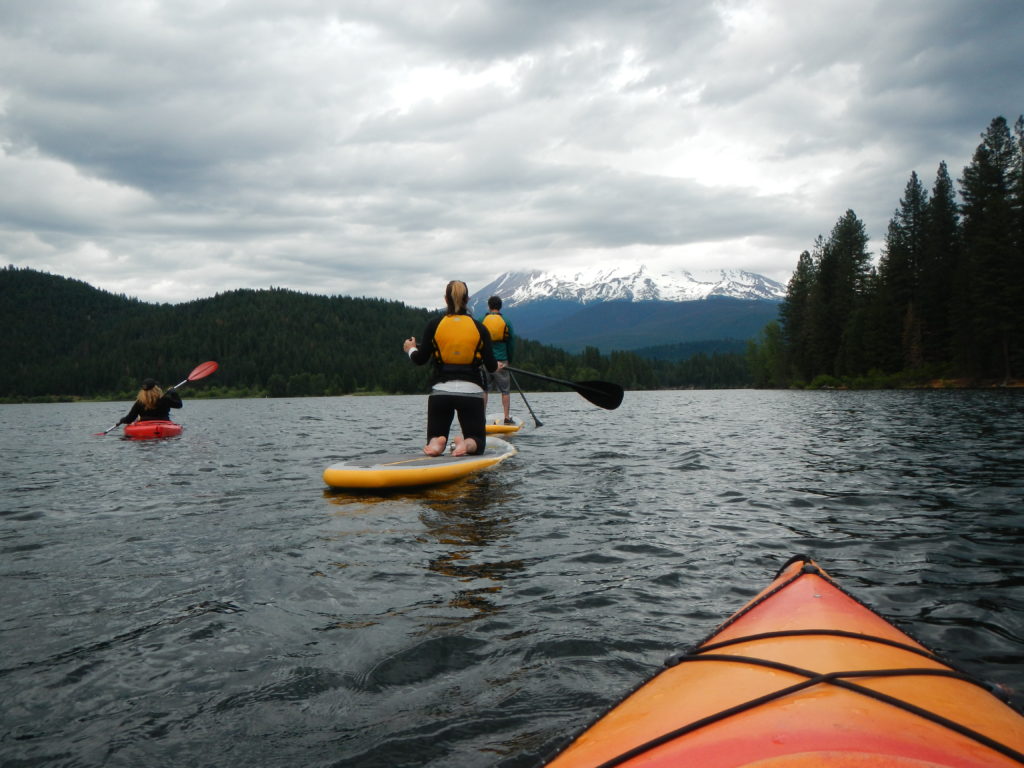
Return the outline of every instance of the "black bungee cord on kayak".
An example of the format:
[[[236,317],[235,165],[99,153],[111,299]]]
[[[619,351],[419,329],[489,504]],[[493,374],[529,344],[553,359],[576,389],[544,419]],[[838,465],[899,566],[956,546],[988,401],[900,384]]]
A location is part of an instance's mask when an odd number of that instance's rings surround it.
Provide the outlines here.
[[[670,656],[665,662],[665,666],[673,666],[677,658],[695,652],[699,649],[706,650],[728,644],[733,641],[722,641],[717,644],[709,644],[710,640],[762,603],[804,575],[810,574],[819,576],[835,589],[859,605],[879,616],[875,609],[837,583],[806,555],[794,555],[781,566],[775,576],[776,580],[794,563],[803,562],[802,568],[795,574],[743,608],[682,654]],[[935,662],[946,666],[964,675],[964,679],[988,691],[1020,714],[1024,713],[1012,700],[1005,690],[975,677],[955,663],[924,648],[919,648],[883,638],[856,633],[845,633],[841,630],[821,629],[806,630],[789,630],[784,633],[798,635],[803,633],[843,635],[893,646],[921,655]],[[926,646],[906,628],[899,628],[901,632],[922,646]]]
[[[949,719],[899,699],[851,682],[849,678],[860,677],[935,676],[959,679],[978,684],[970,676],[951,670],[919,669],[861,670],[820,674],[789,665],[760,659],[724,654],[678,656],[676,663],[699,661],[719,661],[733,663],[747,663],[806,677],[805,680],[700,719],[648,741],[594,767],[611,768],[694,731],[802,690],[821,684],[834,685],[892,705],[954,731],[1024,765],[1024,754],[991,738]],[[752,636],[736,640],[740,642],[756,639]]]
[[[624,701],[659,675],[671,668],[685,662],[719,662],[748,664],[782,671],[805,679],[792,685],[736,705],[687,724],[648,741],[599,764],[593,768],[612,768],[694,731],[816,685],[832,685],[896,707],[960,734],[1024,765],[1024,753],[948,718],[903,700],[853,682],[852,678],[868,678],[925,676],[950,678],[967,682],[995,695],[1015,711],[1021,712],[1003,691],[987,684],[930,651],[886,638],[843,630],[819,629],[781,630],[750,635],[713,643],[708,641],[759,605],[806,574],[817,575],[850,599],[877,614],[872,608],[836,583],[806,556],[798,555],[789,559],[777,572],[776,579],[796,562],[804,562],[798,572],[747,605],[686,652],[666,658],[664,669],[638,685],[618,702]],[[711,653],[736,644],[788,636],[837,636],[891,646],[923,657],[947,668],[909,668],[874,670],[860,670],[819,673],[779,662],[739,655]]]

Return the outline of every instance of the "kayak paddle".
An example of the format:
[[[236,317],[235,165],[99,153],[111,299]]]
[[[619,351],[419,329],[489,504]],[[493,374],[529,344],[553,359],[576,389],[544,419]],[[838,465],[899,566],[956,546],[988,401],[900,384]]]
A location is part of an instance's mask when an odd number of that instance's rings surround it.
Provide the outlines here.
[[[207,361],[196,366],[190,373],[187,378],[171,388],[175,389],[179,388],[191,381],[195,381],[206,377],[218,370],[219,364],[214,361]],[[107,434],[117,427],[121,423],[119,422],[102,432],[98,433],[94,433],[94,436],[103,436]]]
[[[623,388],[616,384],[604,381],[592,381],[574,382],[547,376],[516,368],[508,367],[509,371],[522,374],[564,385],[573,389],[579,394],[592,403],[604,409],[614,410],[621,404],[624,394]]]
[[[172,388],[177,389],[189,382],[198,380],[206,377],[217,371],[219,366],[217,362],[213,361],[207,361],[195,367],[188,376],[187,378]]]

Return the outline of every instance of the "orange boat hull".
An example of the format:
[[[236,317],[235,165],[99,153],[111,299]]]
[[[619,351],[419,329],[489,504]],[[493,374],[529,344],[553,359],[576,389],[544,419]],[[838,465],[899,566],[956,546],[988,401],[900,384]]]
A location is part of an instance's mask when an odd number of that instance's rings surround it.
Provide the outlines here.
[[[642,686],[584,732],[548,765],[560,768],[697,766],[704,768],[806,766],[987,768],[1024,765],[1024,716],[842,590],[811,561],[796,558],[781,571],[778,578],[704,642]]]
[[[125,436],[137,439],[146,439],[167,437],[179,435],[184,431],[182,425],[171,421],[161,420],[149,420],[147,421],[139,421],[125,425],[124,430]]]

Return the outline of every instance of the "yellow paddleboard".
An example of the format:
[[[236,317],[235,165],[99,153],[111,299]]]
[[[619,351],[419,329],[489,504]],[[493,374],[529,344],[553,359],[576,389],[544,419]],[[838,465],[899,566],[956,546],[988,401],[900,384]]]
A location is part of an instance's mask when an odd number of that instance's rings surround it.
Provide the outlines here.
[[[503,415],[502,413],[488,415],[485,427],[487,435],[502,434],[513,434],[523,428],[524,424],[523,419],[512,415],[513,424],[505,424]]]
[[[381,454],[362,456],[329,466],[323,471],[323,480],[329,487],[342,489],[406,487],[428,485],[450,481],[469,475],[497,464],[515,453],[516,449],[509,443],[499,438],[488,437],[485,451],[482,455],[453,456],[449,453],[435,457],[428,456],[422,453],[398,455]]]

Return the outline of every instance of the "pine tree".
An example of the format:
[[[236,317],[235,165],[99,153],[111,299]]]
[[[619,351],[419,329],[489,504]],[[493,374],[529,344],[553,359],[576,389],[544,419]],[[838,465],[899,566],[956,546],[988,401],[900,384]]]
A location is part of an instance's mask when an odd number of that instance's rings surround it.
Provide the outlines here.
[[[750,377],[755,387],[762,388],[778,388],[787,386],[787,379],[781,327],[779,323],[773,321],[766,325],[757,340],[748,340],[745,358]]]
[[[952,348],[952,301],[954,280],[959,259],[961,236],[959,214],[952,180],[949,175],[946,163],[942,161],[938,168],[930,199],[927,204],[921,271],[921,293],[922,352],[926,363],[948,363]]]
[[[1013,342],[1009,351],[1009,364],[1014,375],[1021,376],[1024,369],[1024,311],[1020,308],[1024,307],[1024,115],[1019,115],[1014,125],[1014,138],[1011,173],[1011,193],[1010,198],[1013,221],[1013,253],[1008,271],[1007,302],[1015,308],[1010,319],[1009,337]]]
[[[957,298],[958,321],[957,348],[959,359],[968,372],[976,376],[1009,378],[1012,374],[1011,361],[1020,356],[1021,339],[1013,333],[1020,325],[1021,300],[1020,267],[1022,256],[1018,241],[1013,195],[1017,152],[1005,118],[999,117],[992,121],[960,181],[961,187],[964,246],[957,283],[960,288]]]
[[[779,310],[782,341],[783,365],[789,377],[808,382],[814,374],[809,355],[810,339],[810,297],[817,278],[817,268],[815,260],[808,251],[803,251],[799,257],[796,269],[788,284],[786,296],[781,305]],[[817,247],[821,247],[820,235],[817,242]]]
[[[852,210],[848,210],[836,223],[828,241],[824,243],[817,261],[817,280],[811,293],[810,303],[811,333],[811,359],[816,373],[834,376],[854,372],[853,350],[850,337],[846,333],[846,325],[853,318],[855,311],[862,309],[870,277],[870,254],[866,249],[868,238],[863,224]]]
[[[922,332],[919,310],[923,267],[925,260],[925,237],[928,198],[916,172],[912,172],[898,209],[889,224],[885,244],[878,268],[878,289],[881,295],[875,306],[885,313],[881,325],[881,346],[877,348],[875,364],[884,370],[891,372],[906,368],[919,368],[923,362],[921,342]]]

